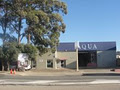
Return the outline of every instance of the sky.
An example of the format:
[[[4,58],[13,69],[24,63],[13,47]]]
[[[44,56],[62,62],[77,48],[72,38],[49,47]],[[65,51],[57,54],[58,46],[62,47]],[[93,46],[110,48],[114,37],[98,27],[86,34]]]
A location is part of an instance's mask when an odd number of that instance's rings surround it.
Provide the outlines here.
[[[68,14],[63,16],[64,22],[66,25],[66,32],[60,36],[60,42],[77,42],[75,41],[84,42],[99,42],[114,41],[116,42],[117,50],[117,51],[119,50],[120,52],[120,0],[62,0],[67,3],[68,9]]]

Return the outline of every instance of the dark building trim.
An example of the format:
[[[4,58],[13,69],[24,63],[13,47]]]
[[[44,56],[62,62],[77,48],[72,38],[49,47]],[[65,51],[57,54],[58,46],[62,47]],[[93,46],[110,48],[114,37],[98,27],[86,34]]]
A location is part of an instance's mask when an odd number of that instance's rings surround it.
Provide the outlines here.
[[[116,50],[116,42],[79,42],[79,51],[103,51]],[[71,42],[67,43],[59,43],[58,48],[57,46],[57,51],[75,51],[75,43],[74,42]]]

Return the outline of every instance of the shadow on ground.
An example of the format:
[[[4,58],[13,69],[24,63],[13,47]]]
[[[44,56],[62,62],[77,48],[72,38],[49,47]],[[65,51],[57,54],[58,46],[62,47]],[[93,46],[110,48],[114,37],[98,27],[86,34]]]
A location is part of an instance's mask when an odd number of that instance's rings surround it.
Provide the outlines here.
[[[120,73],[88,73],[86,74],[82,74],[82,76],[120,76]]]

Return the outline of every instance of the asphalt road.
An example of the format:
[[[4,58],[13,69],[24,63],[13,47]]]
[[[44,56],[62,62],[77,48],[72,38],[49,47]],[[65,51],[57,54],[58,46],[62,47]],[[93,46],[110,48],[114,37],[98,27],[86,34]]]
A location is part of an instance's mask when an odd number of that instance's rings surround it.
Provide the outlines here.
[[[0,86],[0,90],[120,90],[120,85],[118,84],[106,84],[104,85],[87,85],[73,86],[61,86],[63,87],[59,86],[20,86],[22,85],[18,86],[10,86],[12,85],[8,86]]]
[[[82,85],[97,84],[120,84],[120,74],[108,74],[110,73],[104,74],[92,74],[88,73],[90,74],[83,74],[82,76],[80,75],[74,75],[58,76],[28,76],[12,75],[8,75],[0,74],[0,85],[41,85],[39,86],[44,85],[42,86],[47,85],[45,86],[53,85],[51,86],[61,85],[65,86],[66,85]]]
[[[4,79],[17,80],[89,80],[102,79],[106,79],[110,80],[108,79],[116,80],[120,80],[120,74],[108,74],[110,73],[104,74],[92,74],[88,73],[90,74],[83,74],[82,76],[80,75],[72,75],[58,76],[27,76],[13,75],[8,75],[0,74],[0,79]]]

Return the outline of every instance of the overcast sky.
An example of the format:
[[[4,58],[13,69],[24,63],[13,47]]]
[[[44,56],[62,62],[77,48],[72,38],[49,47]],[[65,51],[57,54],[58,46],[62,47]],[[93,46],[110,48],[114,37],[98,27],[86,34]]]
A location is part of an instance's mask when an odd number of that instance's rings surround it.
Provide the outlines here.
[[[60,40],[60,42],[73,42],[77,41],[84,42],[91,42],[108,41],[116,41],[117,45],[117,50],[120,50],[120,0],[63,0],[67,3],[68,7],[68,14],[63,17],[66,25],[67,26],[66,31],[65,33],[61,35]]]

